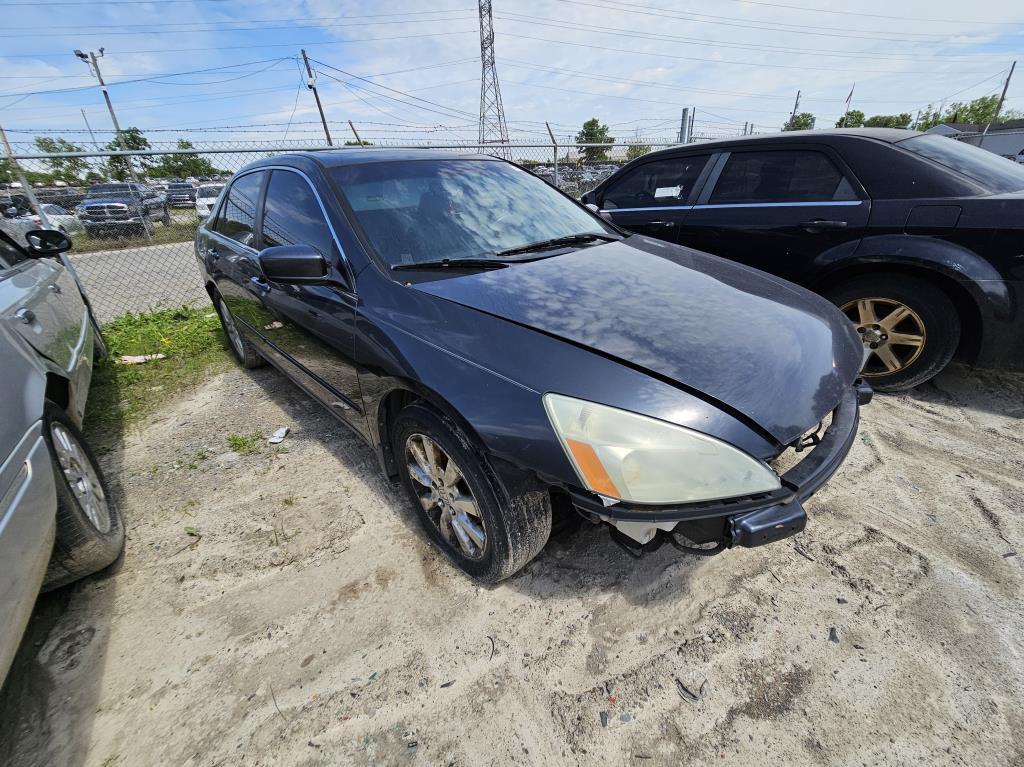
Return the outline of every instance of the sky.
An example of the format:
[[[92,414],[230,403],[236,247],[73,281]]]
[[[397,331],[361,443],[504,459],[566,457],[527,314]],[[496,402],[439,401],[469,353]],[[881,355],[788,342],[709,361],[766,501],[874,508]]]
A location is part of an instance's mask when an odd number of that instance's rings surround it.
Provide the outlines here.
[[[154,145],[186,137],[198,145],[213,142],[322,142],[323,130],[298,52],[307,49],[335,141],[353,140],[349,119],[364,139],[378,144],[430,140],[438,143],[476,140],[480,93],[480,39],[476,3],[459,0],[371,2],[364,0],[0,0],[0,122],[14,144],[26,145],[36,135],[60,136],[90,148],[87,119],[99,144],[111,140],[112,124],[95,79],[72,51],[105,51],[100,63],[120,124],[142,128]],[[993,0],[980,6],[945,0],[862,0],[858,3],[750,0],[494,0],[495,51],[505,114],[513,141],[547,143],[547,121],[561,141],[574,136],[584,120],[597,116],[619,140],[674,140],[682,107],[695,107],[695,135],[737,135],[749,121],[759,133],[780,129],[801,91],[800,110],[816,114],[818,127],[832,127],[852,89],[852,107],[868,114],[908,112],[943,103],[999,93],[1012,59],[1022,58],[1009,90],[1006,107],[1024,109],[1024,4],[1017,0]]]

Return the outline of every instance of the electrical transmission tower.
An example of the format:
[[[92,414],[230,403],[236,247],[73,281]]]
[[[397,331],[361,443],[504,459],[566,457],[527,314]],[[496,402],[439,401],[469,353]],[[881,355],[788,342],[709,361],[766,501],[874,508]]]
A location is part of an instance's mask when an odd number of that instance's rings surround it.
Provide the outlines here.
[[[479,144],[493,143],[507,145],[509,140],[495,64],[494,35],[491,0],[479,0],[479,14],[481,57],[481,81],[479,123]],[[503,156],[507,155],[507,149],[503,147],[499,152]]]

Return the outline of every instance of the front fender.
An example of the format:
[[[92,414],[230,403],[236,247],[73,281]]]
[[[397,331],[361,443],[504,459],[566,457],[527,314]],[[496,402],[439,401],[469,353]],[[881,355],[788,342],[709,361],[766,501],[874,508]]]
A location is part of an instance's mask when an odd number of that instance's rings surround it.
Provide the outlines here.
[[[835,250],[823,252],[815,261],[815,271],[818,275],[814,286],[818,288],[832,281],[839,273],[866,266],[872,266],[882,271],[888,268],[899,267],[923,270],[954,280],[971,295],[983,315],[1006,321],[1013,316],[1013,302],[1009,287],[998,272],[987,260],[963,246],[936,237],[897,235],[880,235],[862,239],[858,248],[852,253]]]

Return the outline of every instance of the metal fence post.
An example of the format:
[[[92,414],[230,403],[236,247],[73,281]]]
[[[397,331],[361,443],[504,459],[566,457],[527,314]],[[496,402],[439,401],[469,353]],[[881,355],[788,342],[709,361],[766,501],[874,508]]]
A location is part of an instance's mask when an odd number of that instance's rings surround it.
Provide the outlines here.
[[[559,150],[557,141],[548,122],[544,122],[552,142],[554,154],[553,159],[553,169],[554,185],[559,188],[558,156],[558,152]]]

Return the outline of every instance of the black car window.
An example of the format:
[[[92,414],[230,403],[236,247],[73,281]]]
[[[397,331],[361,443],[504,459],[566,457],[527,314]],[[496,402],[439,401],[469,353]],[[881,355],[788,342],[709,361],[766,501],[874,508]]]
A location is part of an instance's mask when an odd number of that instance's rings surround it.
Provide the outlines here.
[[[915,137],[899,142],[898,146],[933,160],[982,184],[988,189],[998,192],[1011,192],[1024,190],[1024,166],[976,146],[944,136],[929,134]]]
[[[705,154],[662,160],[643,164],[612,183],[604,191],[602,201],[604,207],[624,208],[672,206],[684,204],[710,155]]]
[[[802,150],[766,151],[736,152],[730,155],[709,200],[710,204],[801,202],[814,202],[858,199],[852,187],[832,161],[822,152]]]
[[[28,255],[9,241],[4,236],[0,236],[0,270],[4,270],[29,259]]]
[[[214,231],[250,247],[255,247],[255,222],[257,201],[264,172],[256,172],[243,175],[234,181],[214,227]]]
[[[265,247],[284,245],[304,244],[314,248],[326,258],[330,257],[332,250],[332,235],[313,191],[309,184],[299,175],[290,171],[274,170],[271,175],[265,202],[262,229],[263,243]]]

